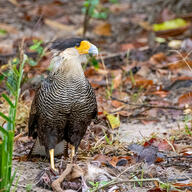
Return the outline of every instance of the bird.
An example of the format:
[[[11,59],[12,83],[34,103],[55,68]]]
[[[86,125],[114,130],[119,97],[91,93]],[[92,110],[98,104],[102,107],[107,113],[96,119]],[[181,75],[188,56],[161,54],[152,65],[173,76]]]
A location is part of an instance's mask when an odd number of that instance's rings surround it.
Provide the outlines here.
[[[80,143],[86,131],[92,120],[97,119],[97,105],[96,96],[91,85],[85,76],[82,66],[82,63],[87,62],[87,55],[98,55],[98,48],[87,40],[82,38],[70,38],[63,40],[57,40],[52,43],[50,48],[53,52],[53,56],[51,62],[51,70],[48,76],[40,84],[35,92],[35,95],[31,105],[31,109],[29,114],[28,131],[28,136],[38,140],[40,146],[44,148],[46,154],[50,159],[51,168],[55,171],[54,156],[54,151],[57,145],[63,141],[67,142],[72,146],[71,151],[71,162],[73,162]]]

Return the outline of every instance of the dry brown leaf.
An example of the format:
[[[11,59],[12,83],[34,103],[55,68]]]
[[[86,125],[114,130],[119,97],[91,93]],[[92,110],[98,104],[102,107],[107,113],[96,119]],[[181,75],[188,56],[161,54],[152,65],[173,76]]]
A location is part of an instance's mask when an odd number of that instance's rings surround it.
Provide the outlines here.
[[[2,29],[9,33],[12,33],[17,34],[18,32],[18,30],[16,28],[9,24],[1,23],[0,24],[0,29]]]
[[[158,53],[154,55],[150,58],[151,62],[156,63],[162,63],[160,62],[165,61],[166,57],[167,56],[163,53],[162,52]]]
[[[125,111],[123,110],[119,112],[119,115],[126,117],[128,117],[132,115],[133,113],[134,112]]]
[[[133,80],[132,81],[131,77],[127,77],[124,81],[124,84],[127,84],[132,83],[133,85],[133,87],[141,87],[145,88],[149,87],[153,85],[153,80],[149,80],[144,78],[139,75],[134,75],[134,83]]]
[[[178,154],[182,153],[185,154],[186,152],[186,155],[189,154],[187,155],[191,154],[192,150],[192,146],[183,144],[174,144],[175,149]]]
[[[192,66],[192,60],[188,59],[185,60],[187,61],[181,60],[177,61],[168,65],[169,69],[173,70],[176,69],[184,68],[188,68],[188,64],[191,68]]]
[[[125,44],[121,44],[121,49],[122,51],[126,51],[130,50],[135,49],[135,45],[132,43],[127,43]]]
[[[176,187],[192,187],[192,182],[188,183],[178,183],[172,184]]]
[[[130,9],[130,4],[126,3],[117,3],[119,4],[114,4],[109,7],[111,8],[109,8],[112,13],[116,14],[121,13],[127,11],[128,11],[129,7]]]
[[[158,150],[161,151],[171,151],[172,149],[171,145],[166,141],[168,140],[163,139],[163,141],[162,139],[158,145]]]
[[[192,92],[187,92],[189,93],[186,93],[179,97],[178,102],[180,105],[184,105],[188,104],[191,105],[192,103]]]
[[[122,74],[120,73],[112,80],[113,84],[113,88],[115,89],[119,87],[122,83]]]
[[[29,11],[29,15],[33,15],[43,17],[41,16],[45,17],[49,17],[48,18],[57,16],[58,15],[62,15],[64,11],[62,7],[60,6],[59,6],[53,2],[54,3],[45,3],[47,4],[37,6],[33,9]]]
[[[18,4],[17,0],[8,0],[9,2],[16,6],[19,6],[19,2]]]
[[[72,31],[74,31],[74,26],[68,25],[63,24],[53,20],[47,19],[44,20],[45,24],[54,29],[57,30]]]
[[[86,77],[92,76],[97,74],[95,68],[94,67],[90,67],[86,69],[85,72],[84,72]]]
[[[111,103],[113,107],[118,108],[123,106],[124,104],[123,103],[116,100],[112,100]]]
[[[160,187],[156,187],[152,189],[150,189],[146,192],[165,192],[167,191],[159,188]]]
[[[151,94],[156,95],[157,95],[163,98],[167,96],[168,94],[168,92],[164,91],[156,91]]]
[[[94,28],[93,32],[98,35],[101,36],[111,36],[111,24],[107,23],[108,22],[105,22],[101,23]]]
[[[116,167],[117,162],[119,161],[118,157],[114,156],[113,156],[111,160],[108,162],[114,167]]]
[[[107,156],[102,154],[98,154],[96,155],[95,155],[93,159],[95,160],[93,161],[98,161],[102,164],[105,165],[103,164],[107,164],[105,163],[111,159]]]
[[[148,31],[151,31],[152,30],[152,26],[147,22],[145,21],[141,21],[143,22],[139,22],[139,25],[144,29]]]
[[[141,79],[140,80],[136,80],[135,82],[135,86],[137,87],[141,87],[146,88],[153,85],[153,80]]]

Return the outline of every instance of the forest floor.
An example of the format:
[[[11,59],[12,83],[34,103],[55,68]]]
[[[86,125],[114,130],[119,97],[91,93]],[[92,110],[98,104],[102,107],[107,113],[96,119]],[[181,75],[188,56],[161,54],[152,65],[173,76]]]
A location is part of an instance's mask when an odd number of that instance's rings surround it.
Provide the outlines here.
[[[87,30],[86,37],[99,48],[100,53],[96,61],[92,59],[84,67],[86,76],[94,88],[97,97],[99,122],[92,123],[80,145],[77,157],[77,166],[73,166],[77,176],[69,174],[73,179],[69,181],[66,176],[61,186],[65,190],[70,189],[74,191],[102,191],[117,192],[124,191],[135,192],[192,191],[192,113],[191,109],[192,103],[192,32],[191,22],[192,14],[189,9],[190,1],[177,3],[173,0],[166,1],[142,1],[120,0],[114,4],[107,0],[103,0],[99,7],[107,10],[108,17],[104,20],[91,18]],[[15,138],[13,166],[17,176],[13,187],[18,191],[52,191],[51,182],[59,177],[49,169],[49,161],[45,158],[39,158],[35,157],[29,160],[27,156],[32,146],[34,141],[27,137],[28,128],[27,126],[30,107],[35,91],[34,87],[40,82],[42,76],[47,76],[51,55],[46,51],[40,59],[38,53],[30,49],[31,45],[43,41],[38,48],[45,47],[46,43],[58,38],[63,38],[81,36],[83,30],[84,14],[82,13],[83,1],[51,0],[47,1],[11,0],[3,2],[0,8],[0,71],[5,72],[14,58],[18,56],[19,41],[24,38],[25,50],[31,61],[24,67],[24,79],[21,91],[21,97],[18,107]],[[151,27],[151,23],[163,22],[175,18],[186,19],[187,25],[176,29],[154,32]],[[65,168],[70,170],[69,159],[65,160],[62,156],[54,159],[61,175]],[[8,104],[1,98],[0,108],[3,113],[8,113]],[[5,85],[2,80],[0,87],[0,93],[6,92]],[[5,123],[0,120],[0,124]]]

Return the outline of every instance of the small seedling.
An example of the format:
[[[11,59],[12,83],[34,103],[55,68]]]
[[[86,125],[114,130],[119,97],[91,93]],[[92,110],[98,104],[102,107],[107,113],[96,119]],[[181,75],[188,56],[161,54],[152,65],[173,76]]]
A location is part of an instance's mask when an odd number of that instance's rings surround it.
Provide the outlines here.
[[[92,186],[90,190],[92,192],[93,191],[97,191],[97,190],[100,186],[108,184],[110,181],[105,181],[95,182],[89,181],[89,184]]]
[[[99,0],[85,0],[83,4],[82,12],[85,14],[84,20],[83,35],[84,36],[85,36],[89,22],[90,18],[101,19],[107,19],[108,15],[109,9],[104,7],[100,2]],[[111,3],[116,3],[119,1],[117,0],[110,0]]]
[[[107,144],[112,145],[113,143],[113,139],[110,140],[110,139],[105,132],[105,139],[107,143]]]
[[[106,98],[109,99],[111,98],[114,88],[114,84],[112,80],[111,83],[110,87],[108,84],[106,91]]]
[[[184,126],[186,134],[190,136],[192,136],[192,132],[191,128],[189,128],[188,124],[190,121],[191,125],[192,128],[192,119],[191,115],[186,115],[184,118],[184,120],[185,126]]]
[[[26,192],[30,192],[32,189],[32,184],[27,184],[26,187]]]
[[[43,41],[41,40],[33,40],[33,45],[30,46],[29,49],[38,53],[38,56],[36,60],[35,60],[31,58],[28,59],[28,62],[30,66],[36,66],[40,60],[44,55],[45,54],[45,50],[42,45],[43,43]]]
[[[2,29],[0,29],[0,35],[3,36],[7,34],[7,31]]]
[[[33,45],[32,45],[28,48],[33,51],[35,51],[40,55],[38,56],[42,56],[44,54],[44,50],[43,45],[42,47],[43,41],[41,40],[33,40]]]

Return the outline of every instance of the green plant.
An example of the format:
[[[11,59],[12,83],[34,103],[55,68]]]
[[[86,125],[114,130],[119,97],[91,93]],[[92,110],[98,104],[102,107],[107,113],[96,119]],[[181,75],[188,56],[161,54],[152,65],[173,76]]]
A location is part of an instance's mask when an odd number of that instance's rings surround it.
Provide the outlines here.
[[[85,14],[84,23],[83,32],[83,36],[85,36],[87,29],[87,28],[90,18],[101,19],[107,19],[108,15],[108,8],[103,7],[99,0],[85,0],[83,4],[82,12]],[[117,0],[110,0],[111,3],[116,3],[119,1]]]
[[[9,76],[6,76],[7,80],[6,85],[9,91],[13,98],[12,100],[11,97],[4,93],[3,92],[2,97],[6,100],[9,105],[9,113],[7,117],[7,115],[0,112],[0,116],[5,120],[4,126],[0,126],[0,182],[0,191],[4,191],[6,192],[10,191],[11,186],[16,175],[16,171],[12,176],[12,162],[13,144],[15,127],[15,123],[17,107],[19,98],[21,81],[22,81],[23,72],[23,68],[25,63],[27,59],[27,55],[21,54],[20,60],[20,64],[18,70],[16,64],[11,66],[11,70],[7,73],[11,75],[14,80],[14,84],[11,84],[9,80]]]
[[[34,66],[36,66],[40,60],[44,55],[45,54],[45,50],[42,45],[44,43],[42,42],[44,41],[40,40],[35,39],[34,41],[33,39],[33,45],[30,46],[29,49],[38,53],[38,56],[36,60],[35,60],[31,58],[28,59],[28,61],[29,65]]]
[[[99,68],[99,63],[95,57],[96,56],[92,56],[90,57],[89,58],[89,59],[87,63],[83,64],[83,70],[85,71],[88,64],[90,64],[90,66],[93,66],[95,70],[98,70]]]
[[[26,187],[26,191],[29,192],[32,190],[32,184],[27,184]]]
[[[105,181],[95,182],[89,181],[89,183],[91,186],[90,192],[91,191],[96,191],[100,186],[105,185],[109,183],[109,181]]]
[[[87,13],[90,17],[98,19],[106,19],[107,17],[107,12],[105,11],[108,11],[104,8],[100,6],[99,5],[99,0],[85,0],[83,6],[84,6],[82,10],[84,14],[85,12],[86,14],[86,12],[88,8],[88,13]]]
[[[114,85],[113,81],[111,81],[111,85],[109,86],[108,84],[106,91],[106,96],[108,100],[112,95],[114,89]]]
[[[103,133],[106,135],[104,136],[107,143],[107,144],[112,145],[113,143],[113,138],[111,139],[108,137],[106,133]]]
[[[7,34],[7,31],[3,29],[0,29],[0,35],[3,36]]]
[[[186,134],[189,134],[187,135],[192,136],[192,116],[190,115],[186,115],[184,118],[184,120],[185,126],[184,126]],[[189,121],[191,124],[191,129],[188,125]]]

